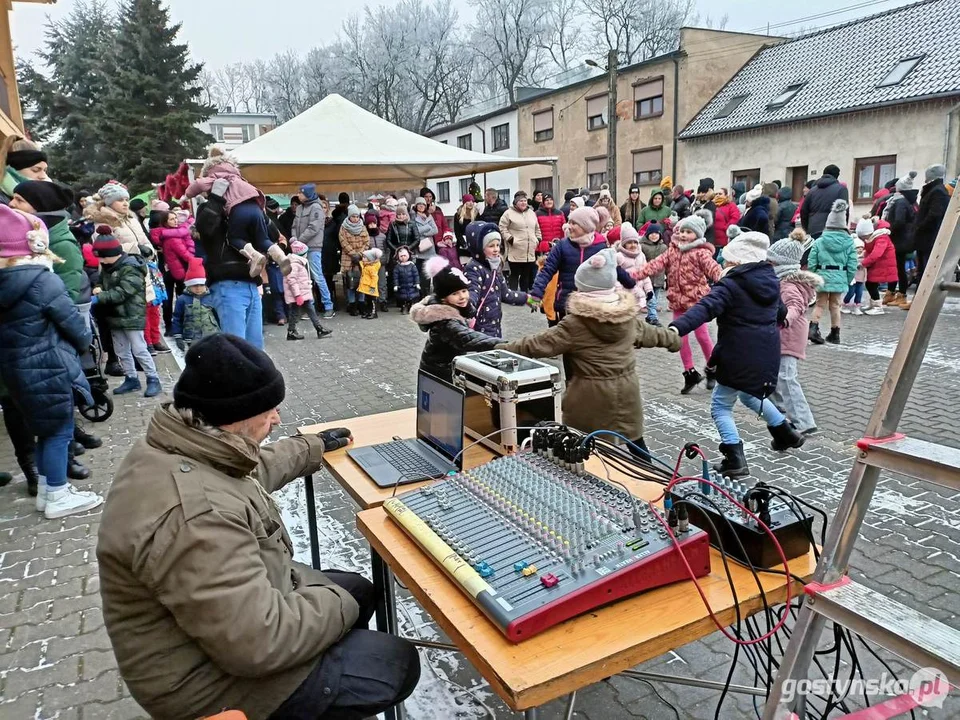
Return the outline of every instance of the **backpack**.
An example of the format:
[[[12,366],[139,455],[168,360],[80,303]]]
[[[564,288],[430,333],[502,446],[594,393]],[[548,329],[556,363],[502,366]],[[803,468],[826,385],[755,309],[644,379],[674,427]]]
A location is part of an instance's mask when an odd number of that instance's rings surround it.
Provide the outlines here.
[[[183,334],[184,338],[190,342],[198,340],[208,335],[214,334],[220,331],[219,324],[214,309],[203,303],[201,297],[193,297],[190,303],[188,303],[184,313]]]
[[[149,278],[153,286],[155,297],[151,304],[157,306],[163,304],[168,298],[162,274],[156,264],[148,262],[147,265],[149,274]]]

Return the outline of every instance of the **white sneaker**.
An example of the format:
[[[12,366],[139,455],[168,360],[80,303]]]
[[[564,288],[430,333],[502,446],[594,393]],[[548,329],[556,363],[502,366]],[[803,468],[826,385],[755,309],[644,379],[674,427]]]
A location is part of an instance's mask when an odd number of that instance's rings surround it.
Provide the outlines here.
[[[864,314],[859,305],[855,305],[853,309],[852,314],[855,316],[860,316]]]
[[[841,313],[844,314],[850,314],[851,312],[851,308],[852,306],[848,304],[844,304],[841,309]]]
[[[103,498],[95,493],[86,491],[79,491],[70,484],[54,489],[48,489],[44,514],[47,519],[56,519],[92,510],[103,503]]]
[[[877,305],[876,306],[872,306],[863,313],[863,314],[871,316],[883,315],[886,313],[881,306]]]
[[[36,508],[38,512],[44,512],[45,510],[47,498],[47,490],[46,477],[42,475],[38,475],[38,492],[36,498]]]

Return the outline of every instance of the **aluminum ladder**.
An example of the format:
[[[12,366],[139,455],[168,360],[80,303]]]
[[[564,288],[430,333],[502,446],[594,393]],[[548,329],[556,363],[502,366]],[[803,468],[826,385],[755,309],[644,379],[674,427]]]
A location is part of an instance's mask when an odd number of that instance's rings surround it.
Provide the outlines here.
[[[805,718],[805,697],[784,692],[784,682],[807,679],[810,665],[827,620],[832,620],[921,668],[932,667],[942,671],[951,687],[960,687],[960,632],[896,601],[851,580],[847,575],[848,564],[861,526],[877,486],[881,468],[960,491],[960,449],[908,438],[896,431],[947,295],[960,296],[960,283],[953,281],[960,255],[960,192],[956,192],[951,199],[933,250],[882,385],[863,439],[857,443],[858,451],[841,500],[830,526],[813,582],[805,587],[806,596],[763,715],[763,720],[792,720]]]

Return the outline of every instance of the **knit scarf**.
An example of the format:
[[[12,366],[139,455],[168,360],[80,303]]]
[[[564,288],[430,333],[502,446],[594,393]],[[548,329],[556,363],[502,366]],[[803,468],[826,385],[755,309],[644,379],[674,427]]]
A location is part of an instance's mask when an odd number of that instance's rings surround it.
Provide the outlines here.
[[[598,289],[600,290],[587,291],[577,290],[580,295],[601,303],[609,304],[618,302],[619,297],[615,289]]]
[[[775,265],[773,266],[775,274],[779,279],[787,275],[792,274],[800,271],[801,267],[799,263],[795,264],[787,264]]]
[[[633,259],[638,257],[641,251],[640,252],[639,246],[636,251],[631,251],[624,247],[622,243],[618,245],[617,250],[627,257]]]
[[[585,248],[590,246],[594,241],[594,233],[586,233],[578,238],[569,237],[570,241],[576,246],[581,248]]]
[[[354,222],[350,221],[349,217],[344,220],[342,225],[351,234],[357,236],[361,234],[365,228],[362,218]]]

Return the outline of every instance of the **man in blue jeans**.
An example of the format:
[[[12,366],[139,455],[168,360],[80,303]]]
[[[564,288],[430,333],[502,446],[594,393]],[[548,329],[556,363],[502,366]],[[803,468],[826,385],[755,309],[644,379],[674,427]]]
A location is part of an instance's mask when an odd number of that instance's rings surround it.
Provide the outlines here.
[[[261,281],[259,277],[250,278],[248,260],[227,242],[227,217],[223,195],[226,188],[215,183],[206,202],[201,205],[197,213],[196,225],[206,257],[204,264],[212,297],[222,331],[243,338],[258,348],[263,349],[262,304],[259,288]]]
[[[325,214],[314,184],[307,184],[302,187],[298,195],[300,204],[297,208],[291,231],[291,242],[296,239],[308,246],[308,257],[312,279],[318,290],[325,311],[324,318],[334,318],[333,303],[322,267],[322,254],[324,238]]]

